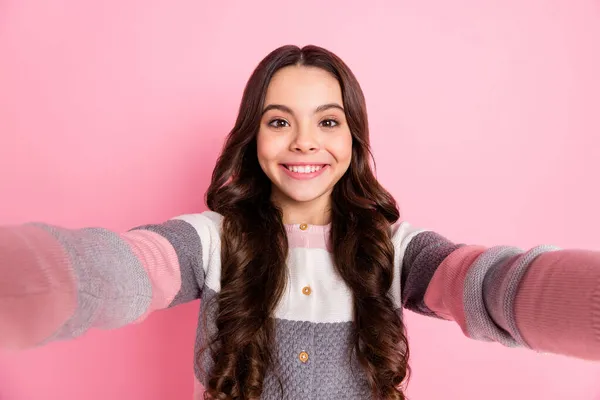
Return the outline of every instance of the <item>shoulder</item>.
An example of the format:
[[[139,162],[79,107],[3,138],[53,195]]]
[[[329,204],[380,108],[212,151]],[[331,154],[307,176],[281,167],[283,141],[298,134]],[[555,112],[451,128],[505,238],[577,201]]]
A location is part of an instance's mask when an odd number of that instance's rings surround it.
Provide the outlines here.
[[[211,211],[204,211],[206,212],[191,214],[184,214],[171,219],[185,222],[193,227],[196,232],[197,232],[202,250],[203,265],[207,268],[212,264],[216,263],[220,263],[221,235],[221,228],[223,217],[221,214]]]
[[[199,235],[206,234],[220,234],[223,217],[221,214],[211,211],[206,211],[201,213],[185,214],[174,217],[172,220],[178,220],[186,222],[193,227],[197,231]]]
[[[417,236],[422,233],[429,231],[423,228],[418,227],[406,221],[399,220],[390,226],[392,243],[397,251],[401,248],[405,249],[408,244]]]
[[[420,254],[436,252],[443,248],[450,246],[454,246],[454,243],[441,234],[429,229],[413,225],[406,221],[399,221],[391,225],[391,237],[392,243],[398,256],[403,257],[408,254]]]

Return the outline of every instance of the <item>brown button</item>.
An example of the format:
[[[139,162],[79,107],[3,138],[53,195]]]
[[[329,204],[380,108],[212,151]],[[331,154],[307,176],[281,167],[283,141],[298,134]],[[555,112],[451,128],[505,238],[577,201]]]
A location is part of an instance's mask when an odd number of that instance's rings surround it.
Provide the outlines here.
[[[306,230],[308,227],[308,225],[304,223],[302,224],[300,224],[299,228],[302,230]]]
[[[308,286],[306,286],[302,288],[302,293],[305,295],[310,295],[312,291],[310,287]]]
[[[302,363],[306,363],[308,361],[309,357],[308,353],[304,351],[300,353],[299,354],[299,359]]]

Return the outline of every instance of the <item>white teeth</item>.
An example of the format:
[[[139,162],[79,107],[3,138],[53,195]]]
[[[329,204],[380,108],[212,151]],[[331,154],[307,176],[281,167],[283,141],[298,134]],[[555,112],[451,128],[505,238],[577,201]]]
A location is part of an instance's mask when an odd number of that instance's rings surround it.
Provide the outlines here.
[[[310,173],[318,171],[323,167],[319,165],[310,165],[312,166],[306,165],[308,166],[287,166],[288,170],[298,173]]]

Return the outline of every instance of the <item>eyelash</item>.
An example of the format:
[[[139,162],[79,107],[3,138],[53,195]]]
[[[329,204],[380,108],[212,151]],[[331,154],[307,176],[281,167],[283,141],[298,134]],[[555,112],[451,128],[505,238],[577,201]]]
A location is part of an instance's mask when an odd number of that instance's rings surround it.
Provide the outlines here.
[[[280,129],[286,127],[284,126],[279,126],[278,124],[279,122],[283,122],[289,125],[289,124],[286,120],[279,118],[277,118],[272,120],[267,124],[270,126],[276,129]]]
[[[323,127],[331,129],[336,127],[339,126],[339,122],[337,119],[333,118],[329,118],[322,121],[321,122],[322,125],[325,122],[331,122],[335,124],[332,126],[325,126]]]
[[[326,128],[331,129],[332,129],[336,127],[340,124],[338,120],[334,118],[328,118],[320,122],[320,126],[321,125]],[[272,120],[267,124],[270,126],[276,129],[280,129],[284,127],[286,126],[279,126],[278,123],[283,122],[288,125],[290,124],[285,120],[280,118],[277,118]],[[323,123],[327,123],[326,122],[335,124],[332,126],[323,126]]]

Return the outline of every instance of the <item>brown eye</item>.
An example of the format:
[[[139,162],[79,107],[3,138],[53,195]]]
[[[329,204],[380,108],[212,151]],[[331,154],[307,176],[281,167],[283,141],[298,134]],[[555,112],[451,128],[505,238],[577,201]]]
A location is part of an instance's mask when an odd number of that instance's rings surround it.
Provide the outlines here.
[[[283,128],[289,126],[289,123],[286,121],[282,119],[274,119],[270,121],[268,125],[275,128]]]
[[[338,125],[339,125],[337,121],[333,119],[326,119],[321,122],[321,126],[325,127],[326,128],[332,128]]]

